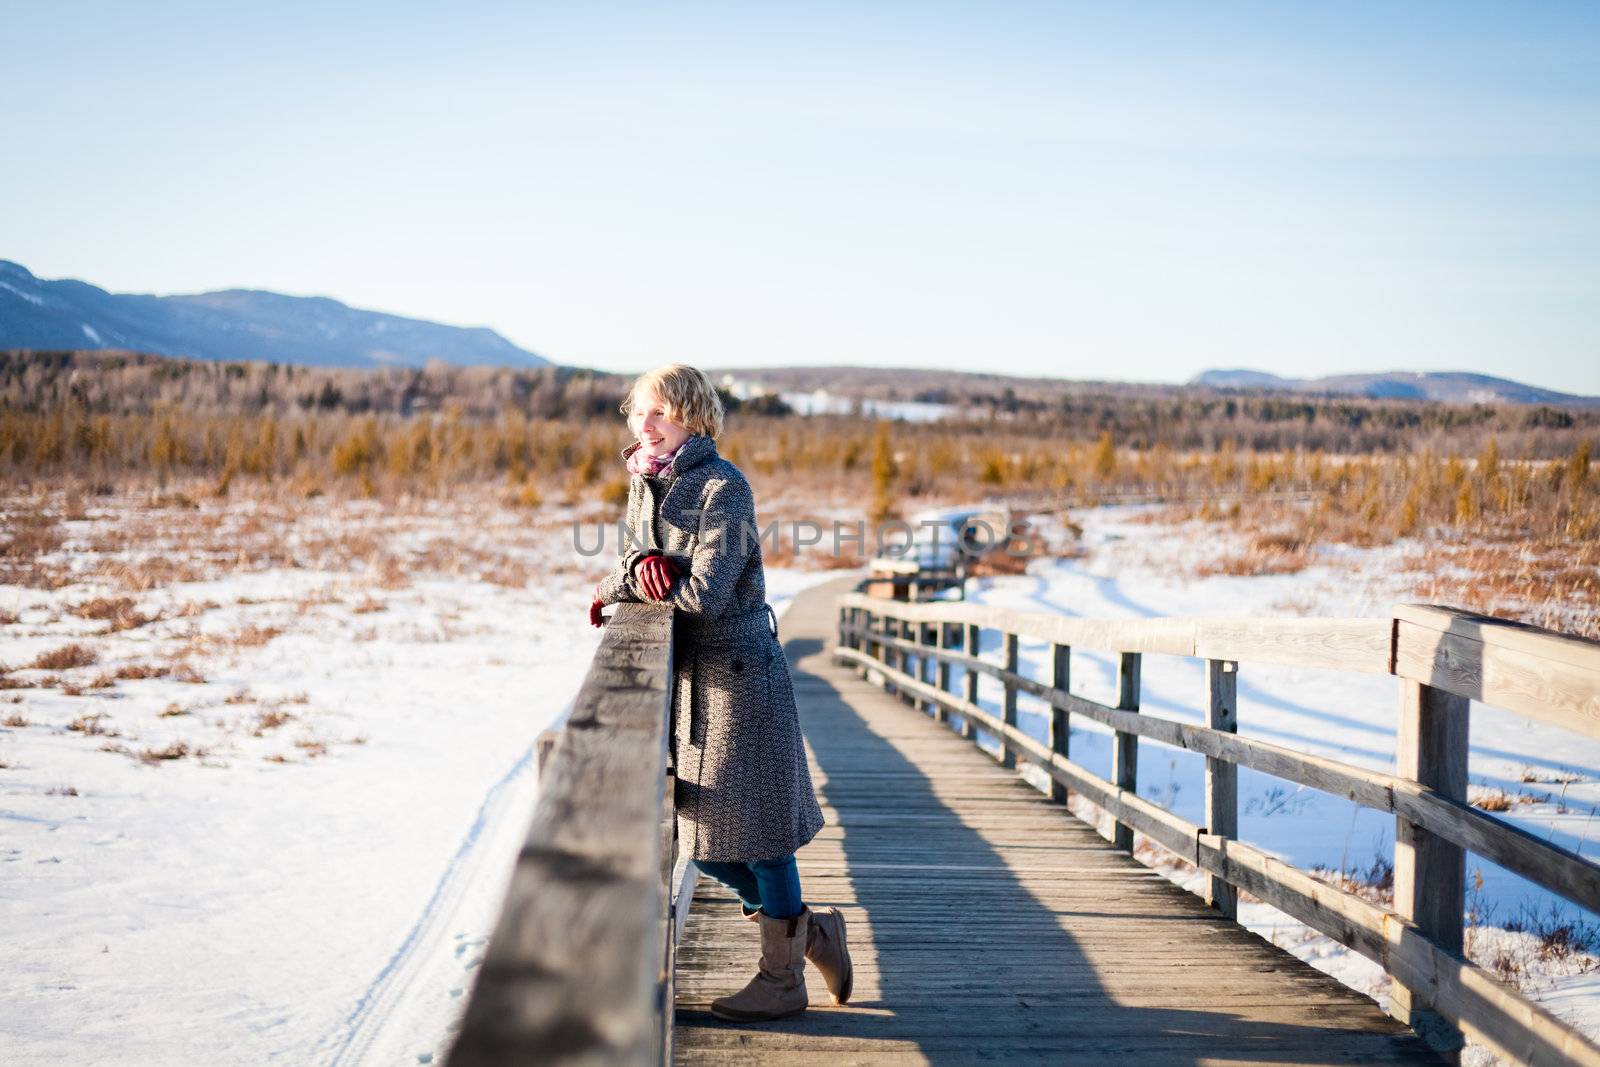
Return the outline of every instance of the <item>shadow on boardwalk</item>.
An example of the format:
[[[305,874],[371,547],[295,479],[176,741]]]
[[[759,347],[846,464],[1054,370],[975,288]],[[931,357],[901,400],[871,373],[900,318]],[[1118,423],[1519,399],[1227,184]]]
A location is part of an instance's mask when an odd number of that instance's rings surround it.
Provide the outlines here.
[[[831,1006],[817,972],[807,971],[812,1007],[803,1015],[763,1024],[722,1024],[705,1010],[708,1000],[742,986],[754,969],[759,945],[730,894],[703,878],[680,951],[676,1058],[679,1063],[879,1064],[883,1063],[1222,1064],[1438,1063],[1421,1043],[1366,999],[1208,910],[1199,900],[1138,864],[948,729],[830,662],[824,637],[833,624],[831,583],[802,595],[786,616],[786,647],[829,826],[799,856],[808,904],[840,906],[850,925],[857,989],[848,1007]]]

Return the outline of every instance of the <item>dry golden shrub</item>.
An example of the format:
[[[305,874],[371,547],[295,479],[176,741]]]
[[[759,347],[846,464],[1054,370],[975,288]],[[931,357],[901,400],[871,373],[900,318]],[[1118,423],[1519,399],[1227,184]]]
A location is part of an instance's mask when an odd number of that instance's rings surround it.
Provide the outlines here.
[[[98,661],[98,654],[90,647],[77,643],[72,643],[41,653],[29,665],[35,669],[64,670],[92,665]]]

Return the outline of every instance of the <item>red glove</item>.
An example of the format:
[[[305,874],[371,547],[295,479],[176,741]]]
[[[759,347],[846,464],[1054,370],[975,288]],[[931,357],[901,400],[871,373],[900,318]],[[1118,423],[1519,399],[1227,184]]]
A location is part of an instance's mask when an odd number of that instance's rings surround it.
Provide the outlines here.
[[[679,574],[677,566],[663,554],[644,557],[635,567],[635,574],[646,595],[652,599],[659,601],[667,599],[673,581]]]
[[[597,595],[592,601],[589,610],[589,619],[591,626],[600,627],[604,625],[604,619],[602,613],[603,603]]]

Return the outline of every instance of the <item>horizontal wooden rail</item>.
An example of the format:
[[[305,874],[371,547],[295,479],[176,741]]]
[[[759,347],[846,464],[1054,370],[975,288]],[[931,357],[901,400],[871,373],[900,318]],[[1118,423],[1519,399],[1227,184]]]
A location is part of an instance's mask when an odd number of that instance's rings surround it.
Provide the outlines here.
[[[1350,670],[1371,673],[1391,673],[1392,623],[1387,619],[1287,619],[1268,622],[1243,619],[1089,619],[1033,613],[966,603],[931,602],[886,604],[882,599],[855,593],[840,598],[841,609],[858,608],[906,622],[971,625],[1081,649],[1109,652],[1136,652]]]
[[[451,1067],[507,1067],[512,1064],[661,1065],[670,1058],[674,916],[670,903],[674,813],[666,760],[670,700],[672,612],[659,606],[624,603],[611,618],[558,742],[548,747],[537,807],[448,1062]]]
[[[1596,738],[1600,738],[1600,645],[1588,640],[1552,633],[1530,626],[1437,607],[1397,606],[1394,674]]]
[[[884,684],[942,718],[958,715],[969,738],[979,725],[999,739],[1002,759],[1018,755],[1046,771],[1056,800],[1074,791],[1111,816],[1121,843],[1137,831],[1213,876],[1207,899],[1231,914],[1231,886],[1250,893],[1381,964],[1395,980],[1390,1009],[1448,1056],[1458,1049],[1463,1035],[1516,1063],[1600,1064],[1600,1045],[1468,962],[1461,949],[1463,856],[1469,849],[1592,911],[1600,911],[1600,866],[1465,804],[1467,698],[1483,700],[1588,734],[1600,723],[1600,645],[1451,610],[1416,606],[1397,609],[1392,619],[1249,621],[1180,619],[1105,621],[1062,618],[954,603],[904,604],[851,594],[841,598],[837,658],[880,676]],[[1240,661],[1392,673],[1402,680],[1398,773],[1378,772],[1235,734],[1231,705],[1236,665]],[[1232,838],[1237,799],[1228,775],[1240,765],[1396,814],[1396,908],[1384,909]],[[1140,737],[1205,755],[1209,827],[1198,826],[1137,795],[1130,756],[1114,761],[1115,782],[1073,764],[1066,750],[1067,719],[1076,713],[1109,727],[1124,753]],[[1207,659],[1213,727],[1178,722],[1138,712],[1138,656],[1146,651]],[[1072,646],[1121,654],[1122,695],[1116,708],[1073,695],[1067,687]],[[1018,635],[1052,643],[1052,682],[1047,684],[1020,673],[1015,653]],[[1014,710],[1016,693],[1029,693],[1051,707],[1050,737],[1042,742],[1017,728]],[[984,627],[1001,631],[1004,665],[979,657],[979,634]],[[1003,687],[1001,716],[978,703],[978,678],[992,678]],[[966,673],[961,694],[951,691],[954,666]],[[927,679],[929,664],[938,664],[937,684]]]

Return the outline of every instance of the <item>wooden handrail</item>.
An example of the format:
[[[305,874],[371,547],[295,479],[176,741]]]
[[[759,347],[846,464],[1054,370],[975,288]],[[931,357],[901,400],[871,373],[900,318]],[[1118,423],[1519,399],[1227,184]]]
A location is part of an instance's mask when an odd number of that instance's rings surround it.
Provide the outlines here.
[[[1600,911],[1600,866],[1465,803],[1468,697],[1594,736],[1600,723],[1600,644],[1463,612],[1426,606],[1400,606],[1389,619],[1239,621],[1215,619],[1083,620],[946,602],[902,603],[849,593],[841,598],[836,658],[853,664],[943,720],[953,712],[970,739],[979,725],[999,739],[1001,760],[1020,755],[1049,774],[1055,800],[1075,791],[1114,819],[1113,839],[1130,848],[1135,830],[1209,873],[1207,899],[1232,918],[1234,888],[1243,889],[1380,964],[1395,980],[1390,1010],[1444,1053],[1459,1048],[1463,1033],[1513,1062],[1600,1064],[1600,1046],[1466,960],[1462,951],[1464,858],[1467,848],[1592,911]],[[1237,735],[1232,710],[1239,662],[1264,662],[1398,675],[1402,684],[1396,774],[1382,773]],[[1244,766],[1396,814],[1396,901],[1393,911],[1371,903],[1236,840],[1236,766]],[[1132,748],[1139,737],[1206,755],[1207,827],[1198,826],[1137,795]],[[1148,651],[1207,660],[1209,726],[1182,723],[1138,712],[1139,655]],[[1092,702],[1067,691],[1072,646],[1120,654],[1119,707]],[[1072,763],[1066,741],[1069,715],[1081,714],[1114,730],[1113,781]],[[1052,678],[1049,684],[1022,675],[1014,655],[1018,636],[1052,642]],[[1043,743],[1014,724],[1017,693],[1034,695],[1051,708],[1050,735]],[[981,629],[1000,630],[1004,665],[979,657]],[[978,704],[980,676],[1003,685],[999,716]],[[962,692],[953,691],[953,667],[964,669]],[[937,683],[928,680],[928,664],[938,664]]]
[[[611,618],[560,737],[542,770],[540,797],[448,1063],[452,1067],[505,1067],[512,1064],[660,1065],[670,1060],[675,930],[670,888],[674,852],[672,791],[667,764],[670,703],[672,612],[659,606],[623,603]]]
[[[1116,653],[1135,652],[1338,669],[1371,673],[1391,673],[1393,622],[1388,619],[1285,619],[1268,622],[1245,619],[1090,619],[1034,613],[968,603],[936,601],[886,603],[883,599],[853,592],[840,598],[841,609],[860,608],[900,621],[970,625],[1077,648]]]

